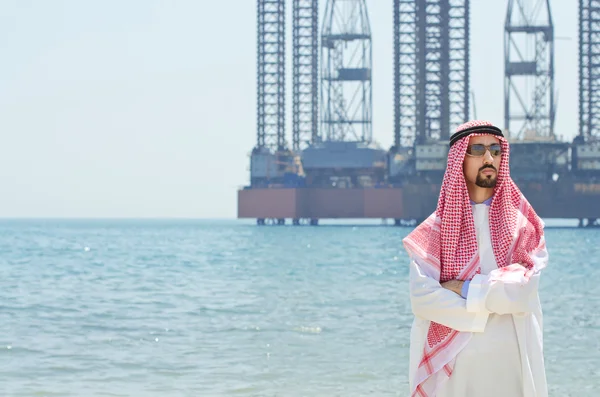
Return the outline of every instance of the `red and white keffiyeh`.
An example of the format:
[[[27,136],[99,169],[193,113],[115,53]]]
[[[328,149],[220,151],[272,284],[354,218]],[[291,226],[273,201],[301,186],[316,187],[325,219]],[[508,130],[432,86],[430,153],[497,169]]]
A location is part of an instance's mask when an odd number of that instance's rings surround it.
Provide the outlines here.
[[[470,135],[485,135],[475,132],[453,143],[449,151],[447,167],[443,180],[436,210],[430,217],[418,226],[402,241],[410,256],[417,255],[439,278],[440,283],[453,279],[470,280],[481,271],[473,215],[463,171],[463,164]],[[543,223],[510,177],[509,168],[509,144],[503,137],[497,136],[502,146],[502,156],[489,216],[490,232],[494,254],[499,268],[506,268],[506,277],[515,277],[514,273],[527,279],[533,271],[534,262],[529,255],[543,246]],[[471,338],[471,333],[458,331],[431,321],[422,356],[411,391],[412,396],[433,396],[440,385],[450,377],[457,355]],[[470,121],[457,128],[457,132],[476,126],[492,126],[488,121]],[[523,273],[523,267],[519,263],[529,270]]]

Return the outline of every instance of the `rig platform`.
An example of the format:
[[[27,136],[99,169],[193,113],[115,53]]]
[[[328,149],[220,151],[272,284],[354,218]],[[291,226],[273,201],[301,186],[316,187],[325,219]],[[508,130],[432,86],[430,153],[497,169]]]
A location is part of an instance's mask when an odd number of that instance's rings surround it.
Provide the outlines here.
[[[320,219],[393,219],[396,226],[409,225],[420,222],[430,215],[436,208],[440,184],[411,184],[401,187],[359,188],[312,188],[308,187],[290,188],[277,187],[265,188],[256,188],[248,187],[238,191],[238,218],[255,218],[259,225],[269,224],[284,225],[288,219],[294,225],[308,224],[317,226]],[[572,180],[543,183],[533,181],[516,183],[541,218],[579,219],[579,225],[589,227],[600,226],[600,180],[596,183]]]

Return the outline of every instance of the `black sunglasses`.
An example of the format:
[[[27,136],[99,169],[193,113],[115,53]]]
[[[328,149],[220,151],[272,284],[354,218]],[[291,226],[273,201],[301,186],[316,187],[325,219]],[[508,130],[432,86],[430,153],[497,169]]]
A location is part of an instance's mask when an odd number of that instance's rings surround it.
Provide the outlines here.
[[[475,144],[467,146],[467,154],[472,156],[479,157],[485,155],[486,151],[489,150],[491,155],[495,157],[502,154],[502,149],[500,144],[482,145],[484,144]]]

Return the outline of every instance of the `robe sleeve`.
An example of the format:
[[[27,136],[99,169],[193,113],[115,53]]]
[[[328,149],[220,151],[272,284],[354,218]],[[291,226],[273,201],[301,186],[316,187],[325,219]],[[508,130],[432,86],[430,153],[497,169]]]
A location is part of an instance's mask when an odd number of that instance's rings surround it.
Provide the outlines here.
[[[530,313],[537,307],[539,299],[538,292],[541,271],[546,265],[548,261],[548,253],[545,247],[545,243],[542,241],[541,247],[530,255],[534,263],[533,269],[529,270],[520,264],[516,263],[503,268],[495,269],[487,275],[478,274],[470,282],[466,300],[467,311],[474,313],[482,312],[504,314]]]
[[[465,332],[483,332],[489,315],[486,311],[471,312],[467,311],[466,304],[466,300],[454,292],[444,288],[440,285],[439,281],[430,274],[428,274],[427,267],[420,265],[418,258],[412,258],[410,266],[410,297],[412,310],[415,316],[444,325],[455,330]]]

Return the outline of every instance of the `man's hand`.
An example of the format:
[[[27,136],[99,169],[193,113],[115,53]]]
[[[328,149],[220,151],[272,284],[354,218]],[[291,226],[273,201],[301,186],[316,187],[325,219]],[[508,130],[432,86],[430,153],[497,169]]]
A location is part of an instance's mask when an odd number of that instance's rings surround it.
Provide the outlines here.
[[[442,287],[452,291],[459,295],[460,297],[462,288],[464,281],[456,280],[450,280],[442,283],[441,284]]]

